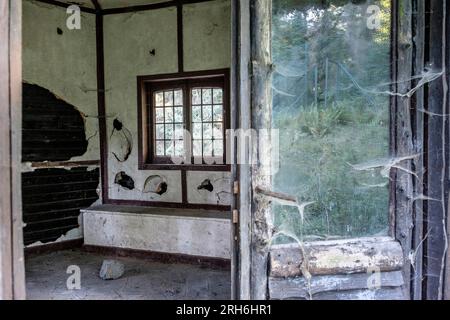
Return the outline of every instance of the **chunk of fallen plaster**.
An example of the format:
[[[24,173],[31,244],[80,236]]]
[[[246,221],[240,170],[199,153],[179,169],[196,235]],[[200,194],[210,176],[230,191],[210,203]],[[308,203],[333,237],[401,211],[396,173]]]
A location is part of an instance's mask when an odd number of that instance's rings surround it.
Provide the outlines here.
[[[104,280],[112,280],[119,279],[124,273],[125,269],[124,264],[118,261],[114,260],[104,260],[99,274],[100,278]]]

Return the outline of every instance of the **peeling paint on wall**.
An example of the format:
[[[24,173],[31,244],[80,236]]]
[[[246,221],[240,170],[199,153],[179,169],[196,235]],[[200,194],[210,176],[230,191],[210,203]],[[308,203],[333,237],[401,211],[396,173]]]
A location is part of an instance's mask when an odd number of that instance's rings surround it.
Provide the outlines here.
[[[110,137],[110,140],[112,152],[117,161],[122,162],[127,161],[132,151],[133,147],[133,138],[131,132],[116,118],[113,122],[113,130]]]
[[[27,83],[36,84],[49,90],[55,95],[76,108],[84,116],[85,134],[88,139],[87,150],[82,155],[71,157],[70,161],[100,160],[99,147],[97,108],[97,99],[95,19],[95,15],[81,12],[81,30],[68,30],[66,26],[67,13],[64,8],[28,0],[23,0],[23,78]],[[58,27],[64,32],[61,36],[57,31]]]

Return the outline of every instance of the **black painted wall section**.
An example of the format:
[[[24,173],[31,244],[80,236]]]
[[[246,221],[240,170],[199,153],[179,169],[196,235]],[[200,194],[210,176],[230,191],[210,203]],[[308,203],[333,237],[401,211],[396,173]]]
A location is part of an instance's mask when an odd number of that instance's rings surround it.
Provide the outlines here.
[[[26,162],[51,161],[66,161],[76,156],[81,156],[86,152],[88,144],[86,139],[84,119],[78,110],[73,106],[58,98],[49,91],[36,85],[23,84],[23,138],[22,161]]]
[[[97,194],[96,189],[99,183],[99,169],[90,171],[85,168],[74,168],[70,170],[60,169],[42,169],[22,174],[23,214],[24,221],[26,225],[24,229],[24,241],[25,245],[40,241],[44,243],[53,242],[72,229],[79,227],[78,218],[80,214],[80,209],[89,207],[92,204],[99,198]]]
[[[24,244],[28,245],[40,241],[44,243],[53,242],[71,230],[79,227],[80,208],[87,208],[99,198],[96,191],[99,181],[99,169],[91,170],[85,168],[61,169],[51,168],[22,173],[23,218],[26,225],[24,229]],[[84,119],[79,111],[73,106],[58,98],[48,90],[37,85],[23,84],[23,141],[22,162],[67,161],[86,152],[88,143],[86,139]]]

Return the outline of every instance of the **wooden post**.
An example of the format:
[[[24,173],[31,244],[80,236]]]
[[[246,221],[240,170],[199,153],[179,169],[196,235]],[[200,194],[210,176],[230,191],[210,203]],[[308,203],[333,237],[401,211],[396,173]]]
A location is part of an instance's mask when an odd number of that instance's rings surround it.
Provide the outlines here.
[[[21,89],[22,85],[21,76],[21,12],[22,2],[18,0],[2,0],[0,4],[0,174],[2,183],[0,185],[0,299],[25,299],[25,286],[22,232],[23,227],[21,209],[21,159]]]
[[[413,55],[412,46],[407,44],[413,43],[412,34],[412,8],[411,1],[407,0],[401,0],[397,1],[393,1],[393,15],[394,19],[393,28],[393,82],[397,86],[393,88],[395,92],[404,93],[408,92],[412,88],[411,83],[413,60]],[[392,172],[395,183],[391,191],[391,220],[395,237],[402,245],[404,257],[408,257],[412,246],[412,237],[413,221],[412,214],[414,193],[413,186],[413,176],[405,171],[397,170]],[[412,139],[411,106],[411,99],[406,97],[395,97],[392,102],[391,119],[391,151],[393,157],[402,157],[415,154],[415,151]],[[406,263],[403,269],[404,280],[405,278],[404,295],[409,299],[410,290],[411,266]],[[412,170],[412,161],[407,161],[401,165],[408,170]]]
[[[251,121],[252,127],[258,134],[258,143],[252,143],[252,185],[253,195],[252,199],[251,268],[251,299],[267,299],[268,261],[269,243],[272,232],[270,220],[271,214],[271,207],[268,199],[254,191],[258,188],[271,190],[271,171],[270,167],[271,151],[271,134],[261,134],[265,130],[269,130],[272,126],[272,91],[271,87],[272,73],[271,34],[272,2],[265,0],[251,0],[251,61],[252,65],[251,102]]]

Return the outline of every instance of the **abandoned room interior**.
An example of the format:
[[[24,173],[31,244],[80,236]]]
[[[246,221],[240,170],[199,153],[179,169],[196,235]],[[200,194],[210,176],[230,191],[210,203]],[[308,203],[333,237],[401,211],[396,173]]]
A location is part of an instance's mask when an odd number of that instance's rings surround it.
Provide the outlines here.
[[[450,300],[450,259],[448,255],[450,166],[450,133],[447,65],[450,57],[447,45],[450,9],[443,0],[121,0],[0,0],[0,169],[4,182],[0,187],[0,298],[40,300],[203,300],[255,299],[348,300]]]

